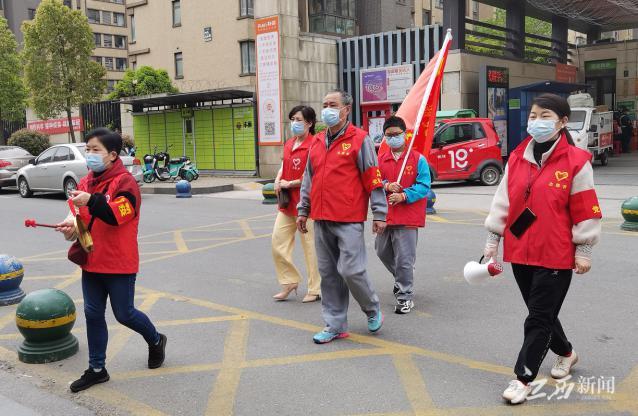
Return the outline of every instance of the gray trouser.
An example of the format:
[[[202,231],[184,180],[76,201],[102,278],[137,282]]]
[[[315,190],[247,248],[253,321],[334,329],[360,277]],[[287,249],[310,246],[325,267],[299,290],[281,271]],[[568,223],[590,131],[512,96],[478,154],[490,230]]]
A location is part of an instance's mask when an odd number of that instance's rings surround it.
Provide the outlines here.
[[[359,304],[363,312],[369,317],[375,316],[380,307],[378,297],[368,277],[366,269],[366,254],[363,223],[340,223],[328,221],[315,221],[315,243],[319,270],[321,277],[322,313],[326,325],[330,331],[335,333],[347,331],[347,315],[350,292]]]
[[[418,237],[418,229],[414,228],[388,227],[381,235],[377,235],[375,243],[375,248],[379,258],[388,270],[394,276],[395,282],[395,295],[397,300],[413,300],[414,267],[416,259],[416,249]]]

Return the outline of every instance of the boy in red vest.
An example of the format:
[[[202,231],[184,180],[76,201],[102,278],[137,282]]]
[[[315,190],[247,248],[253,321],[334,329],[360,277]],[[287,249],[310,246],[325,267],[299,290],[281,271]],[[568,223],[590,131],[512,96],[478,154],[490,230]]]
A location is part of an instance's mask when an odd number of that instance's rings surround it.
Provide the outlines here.
[[[376,236],[375,246],[378,256],[395,280],[394,291],[396,299],[395,314],[408,314],[414,306],[413,297],[413,283],[418,231],[418,227],[424,227],[426,212],[426,196],[431,186],[430,170],[425,157],[414,150],[407,152],[405,136],[406,125],[402,118],[392,116],[386,120],[383,127],[385,139],[391,150],[379,155],[379,165],[388,201],[387,230],[382,234]],[[408,158],[400,181],[398,180],[405,158]]]
[[[383,322],[379,299],[366,272],[366,253],[364,235],[364,223],[367,219],[369,203],[373,216],[373,232],[379,234],[384,231],[386,224],[387,204],[373,143],[366,132],[352,125],[347,118],[352,106],[352,97],[347,92],[333,91],[324,97],[322,119],[329,129],[318,134],[311,149],[303,178],[298,209],[297,226],[301,233],[307,232],[306,223],[309,215],[315,222],[315,242],[319,271],[321,276],[322,312],[326,327],[312,338],[316,344],[323,344],[347,336],[347,315],[350,292],[367,316],[369,332],[378,332]]]

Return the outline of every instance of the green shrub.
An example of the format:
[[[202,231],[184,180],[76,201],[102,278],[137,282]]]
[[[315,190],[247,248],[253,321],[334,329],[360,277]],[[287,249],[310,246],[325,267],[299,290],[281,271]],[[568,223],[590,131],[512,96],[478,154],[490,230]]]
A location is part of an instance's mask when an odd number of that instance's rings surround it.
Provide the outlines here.
[[[31,130],[25,128],[17,131],[12,134],[7,143],[8,145],[21,147],[36,157],[42,152],[51,146],[48,135],[37,131]]]

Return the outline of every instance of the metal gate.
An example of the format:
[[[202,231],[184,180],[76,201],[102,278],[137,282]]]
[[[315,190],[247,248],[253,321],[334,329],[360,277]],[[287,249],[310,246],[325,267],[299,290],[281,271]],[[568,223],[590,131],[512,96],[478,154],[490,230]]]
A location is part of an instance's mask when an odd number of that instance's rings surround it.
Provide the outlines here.
[[[87,104],[82,104],[80,107],[81,116],[84,121],[84,129],[83,134],[96,128],[101,127],[106,127],[112,130],[121,132],[121,118],[120,105],[119,101],[104,101],[100,102]]]
[[[414,80],[418,78],[434,54],[440,49],[443,39],[443,31],[441,26],[435,25],[418,28],[406,29],[344,39],[338,41],[339,86],[354,97],[352,116],[352,120],[356,125],[361,126],[362,120],[362,114],[360,106],[361,97],[359,76],[361,69],[399,65],[412,64],[414,72]]]

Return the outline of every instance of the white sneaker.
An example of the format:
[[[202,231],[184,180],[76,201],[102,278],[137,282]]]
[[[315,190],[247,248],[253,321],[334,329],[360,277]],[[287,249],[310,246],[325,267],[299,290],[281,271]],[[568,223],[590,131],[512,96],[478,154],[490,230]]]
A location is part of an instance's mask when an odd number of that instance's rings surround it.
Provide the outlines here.
[[[571,369],[578,361],[578,356],[575,351],[572,350],[572,353],[569,357],[557,356],[551,370],[551,376],[556,379],[561,379],[567,377],[570,373]]]
[[[524,385],[521,381],[517,380],[512,380],[509,384],[508,388],[504,391],[502,397],[508,401],[512,404],[519,404],[525,402],[532,389],[530,385]]]

